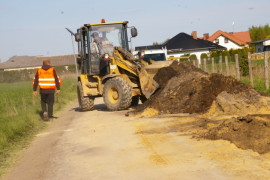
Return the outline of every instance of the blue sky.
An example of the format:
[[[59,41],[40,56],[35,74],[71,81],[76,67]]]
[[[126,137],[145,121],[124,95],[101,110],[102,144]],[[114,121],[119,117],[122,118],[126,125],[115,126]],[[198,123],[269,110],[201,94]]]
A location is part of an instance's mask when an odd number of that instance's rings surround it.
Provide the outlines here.
[[[269,14],[270,0],[166,0],[138,0],[134,1],[122,0],[42,0],[0,0],[0,57],[2,62],[15,55],[27,55],[32,56],[39,55],[50,56],[55,55],[72,54],[72,46],[70,36],[64,28],[67,27],[74,31],[85,23],[97,23],[104,17],[107,22],[124,21],[129,21],[129,26],[135,26],[138,30],[138,36],[132,40],[133,47],[136,46],[150,45],[154,42],[162,42],[168,38],[170,38],[181,32],[189,34],[194,30],[198,31],[198,36],[202,36],[205,32],[211,35],[219,29],[227,32],[236,31],[246,31],[253,25],[257,26],[261,25],[270,24],[270,16]],[[231,23],[234,22],[234,29]]]

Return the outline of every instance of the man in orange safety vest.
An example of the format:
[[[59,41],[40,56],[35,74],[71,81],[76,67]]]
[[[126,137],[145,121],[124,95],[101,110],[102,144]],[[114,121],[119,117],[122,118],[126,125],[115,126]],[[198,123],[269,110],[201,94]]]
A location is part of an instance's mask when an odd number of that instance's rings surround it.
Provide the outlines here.
[[[60,85],[62,85],[62,82],[59,77],[54,68],[55,67],[50,66],[50,61],[48,60],[44,60],[43,62],[43,66],[40,68],[38,68],[33,79],[33,95],[36,96],[37,94],[37,87],[39,87],[40,91],[40,95],[41,105],[43,113],[43,119],[46,121],[51,121],[53,117],[53,109],[54,99],[55,89],[57,89],[56,94],[60,94]],[[48,109],[47,107],[48,104]]]

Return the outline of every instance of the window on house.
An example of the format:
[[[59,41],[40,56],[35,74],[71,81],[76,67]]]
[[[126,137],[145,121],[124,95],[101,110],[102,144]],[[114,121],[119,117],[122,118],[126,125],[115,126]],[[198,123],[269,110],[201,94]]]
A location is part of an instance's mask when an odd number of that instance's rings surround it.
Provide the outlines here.
[[[216,39],[215,42],[217,44],[219,44],[219,39]]]
[[[225,38],[224,41],[224,43],[228,43],[228,38]]]

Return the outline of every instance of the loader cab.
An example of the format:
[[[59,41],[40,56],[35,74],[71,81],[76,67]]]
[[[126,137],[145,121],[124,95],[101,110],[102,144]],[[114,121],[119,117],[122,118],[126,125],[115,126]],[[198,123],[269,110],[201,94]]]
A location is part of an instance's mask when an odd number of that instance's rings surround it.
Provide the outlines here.
[[[103,22],[95,24],[86,24],[77,31],[75,38],[78,43],[78,53],[80,64],[82,74],[97,75],[105,75],[108,71],[108,57],[113,56],[114,51],[114,47],[117,46],[121,47],[129,52],[129,43],[127,30],[128,26],[127,25],[128,21],[113,23],[107,23]],[[136,28],[133,28],[131,32],[133,38],[137,33]]]

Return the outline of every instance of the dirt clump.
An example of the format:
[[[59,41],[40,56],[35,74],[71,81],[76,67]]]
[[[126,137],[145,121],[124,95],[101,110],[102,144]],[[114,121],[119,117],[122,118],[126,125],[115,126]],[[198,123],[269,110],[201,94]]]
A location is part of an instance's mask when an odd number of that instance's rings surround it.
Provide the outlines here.
[[[214,127],[208,128],[207,129],[206,133],[200,133],[200,137],[213,140],[224,139],[222,140],[227,140],[233,143],[238,147],[244,149],[251,149],[259,153],[265,153],[270,152],[270,115],[250,115],[242,117],[234,117],[230,119],[225,120]],[[207,127],[209,126],[204,126]]]

